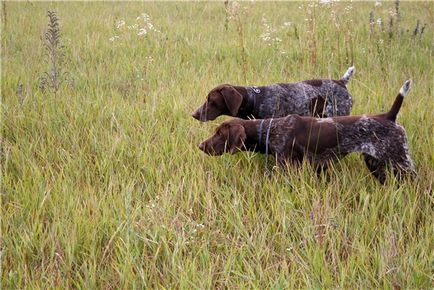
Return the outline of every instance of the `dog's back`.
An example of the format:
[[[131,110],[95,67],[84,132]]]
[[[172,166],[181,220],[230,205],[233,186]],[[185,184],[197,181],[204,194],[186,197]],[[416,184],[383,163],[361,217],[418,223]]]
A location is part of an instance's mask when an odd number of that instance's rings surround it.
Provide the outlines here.
[[[266,86],[251,88],[249,93],[254,97],[260,101],[257,107],[257,119],[283,117],[290,114],[297,114],[303,116],[325,117],[344,116],[351,114],[352,104],[352,97],[348,91],[346,86],[350,78],[354,72],[354,67],[350,67],[340,80],[324,79],[319,79],[307,80],[294,83],[279,83]]]

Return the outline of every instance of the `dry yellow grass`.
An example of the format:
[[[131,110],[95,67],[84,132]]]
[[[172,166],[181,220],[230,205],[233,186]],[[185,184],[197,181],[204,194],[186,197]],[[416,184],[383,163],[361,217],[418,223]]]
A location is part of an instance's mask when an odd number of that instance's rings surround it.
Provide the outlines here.
[[[339,3],[311,6],[298,3],[240,3],[238,19],[226,19],[225,3],[23,3],[3,2],[1,92],[2,99],[1,180],[1,281],[3,288],[80,288],[89,289],[174,288],[432,288],[434,219],[432,190],[434,160],[433,119],[433,2],[401,3],[399,29],[389,30],[389,11],[395,11],[394,2],[373,3]],[[348,85],[355,100],[353,114],[375,113],[389,108],[404,80],[412,78],[415,86],[404,102],[398,121],[407,129],[410,146],[419,174],[417,181],[398,185],[392,180],[384,187],[371,177],[358,155],[347,157],[330,172],[330,180],[318,180],[310,167],[284,173],[276,169],[271,177],[264,176],[264,156],[245,153],[217,158],[206,157],[196,147],[224,118],[202,125],[188,114],[203,101],[208,91],[219,83],[255,85],[341,75],[353,61],[358,70]],[[40,37],[47,26],[47,10],[58,11],[66,59],[63,67],[75,82],[61,87],[57,95],[38,91],[39,77],[48,69]],[[384,29],[375,21],[375,35],[370,34],[369,11],[384,21]],[[423,34],[413,39],[412,33],[418,19],[426,26]]]

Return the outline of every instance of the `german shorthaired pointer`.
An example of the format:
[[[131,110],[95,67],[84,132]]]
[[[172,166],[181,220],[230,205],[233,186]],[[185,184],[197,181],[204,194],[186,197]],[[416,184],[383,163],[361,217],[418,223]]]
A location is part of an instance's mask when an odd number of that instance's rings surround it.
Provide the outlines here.
[[[328,117],[349,115],[352,107],[352,98],[347,89],[346,85],[354,72],[354,67],[350,67],[340,80],[321,79],[310,80],[294,83],[285,83],[273,84],[268,86],[254,87],[233,86],[228,84],[219,85],[208,94],[206,102],[191,115],[198,120],[203,121],[215,120],[219,115],[227,115],[237,117],[244,119],[253,118],[262,119],[269,118],[282,117],[292,114],[297,114],[303,116]]]
[[[322,119],[318,118],[294,115],[274,119],[252,120],[232,119],[221,124],[216,130],[214,135],[199,145],[200,149],[209,155],[220,155],[226,152],[234,154],[242,150],[255,151],[274,155],[281,166],[287,163],[300,163],[304,156],[318,170],[325,169],[329,162],[339,159],[352,152],[361,152],[371,173],[383,184],[386,178],[386,167],[390,165],[394,172],[399,178],[403,173],[414,177],[416,174],[412,159],[409,154],[407,139],[404,128],[398,125],[395,121],[405,95],[409,92],[412,83],[408,79],[402,87],[389,112],[370,116],[342,116]]]

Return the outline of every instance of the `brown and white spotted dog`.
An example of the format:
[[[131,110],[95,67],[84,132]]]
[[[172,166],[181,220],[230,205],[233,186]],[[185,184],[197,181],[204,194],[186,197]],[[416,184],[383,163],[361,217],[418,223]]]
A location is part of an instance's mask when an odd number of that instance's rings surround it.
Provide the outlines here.
[[[355,69],[351,66],[340,80],[322,79],[301,81],[296,83],[284,83],[274,84],[267,86],[253,87],[235,86],[227,84],[220,85],[210,91],[204,104],[191,115],[199,121],[207,121],[216,119],[219,115],[227,115],[237,117],[244,119],[253,118],[259,119],[283,117],[292,114],[297,114],[303,116],[328,117],[350,115],[352,107],[352,98],[348,91],[346,86]]]
[[[329,162],[339,159],[352,152],[359,152],[363,154],[366,164],[373,175],[383,184],[386,177],[386,167],[390,166],[398,177],[404,174],[412,176],[416,175],[412,159],[409,154],[407,138],[404,128],[395,122],[398,113],[404,98],[410,90],[411,83],[409,79],[402,87],[389,112],[375,115],[349,116],[342,116],[323,119],[296,115],[273,119],[253,120],[232,119],[221,124],[216,130],[214,135],[199,145],[200,149],[209,155],[220,155],[226,152],[234,154],[242,150],[255,151],[274,155],[280,165],[288,163],[300,163],[304,157],[318,169],[324,169]]]

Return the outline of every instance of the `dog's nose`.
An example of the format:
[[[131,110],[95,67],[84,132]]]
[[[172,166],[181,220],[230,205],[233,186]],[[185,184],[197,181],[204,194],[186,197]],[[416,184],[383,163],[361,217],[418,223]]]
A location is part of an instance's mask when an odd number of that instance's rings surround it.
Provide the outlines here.
[[[199,120],[200,116],[200,114],[199,110],[197,110],[191,114],[192,117],[198,120]]]
[[[203,151],[204,151],[205,147],[204,143],[200,143],[202,144],[199,144],[199,149]]]

